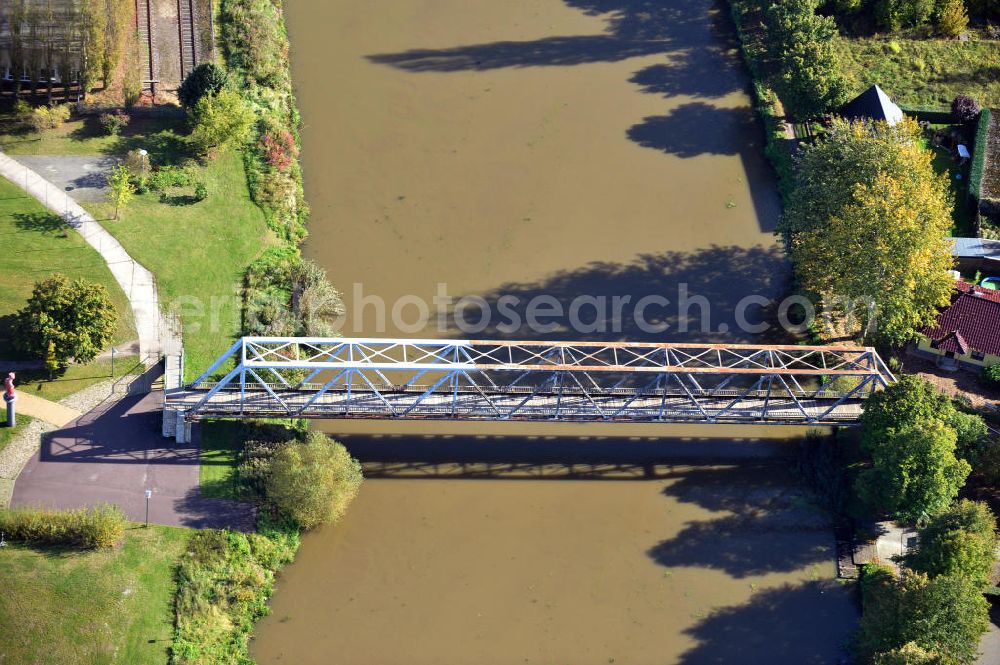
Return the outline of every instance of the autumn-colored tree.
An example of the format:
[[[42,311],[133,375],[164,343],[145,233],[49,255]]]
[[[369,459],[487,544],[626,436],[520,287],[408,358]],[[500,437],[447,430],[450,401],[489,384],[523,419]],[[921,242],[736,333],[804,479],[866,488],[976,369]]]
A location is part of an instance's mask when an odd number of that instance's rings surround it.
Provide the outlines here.
[[[871,302],[872,309],[860,312],[864,337],[898,346],[914,338],[917,331],[933,322],[939,308],[948,304],[954,283],[948,273],[953,263],[946,238],[952,222],[950,195],[946,178],[936,174],[931,164],[932,154],[919,143],[919,126],[908,118],[892,128],[883,123],[835,121],[826,137],[803,152],[799,187],[793,192],[782,226],[801,286],[825,298]]]
[[[939,7],[936,14],[935,21],[937,31],[941,36],[951,38],[957,37],[967,28],[969,21],[969,17],[963,0],[944,0],[939,3]]]
[[[107,178],[109,189],[109,195],[111,200],[115,206],[115,219],[119,219],[120,209],[126,207],[131,201],[136,192],[136,188],[132,182],[132,173],[126,164],[121,164],[114,167]]]

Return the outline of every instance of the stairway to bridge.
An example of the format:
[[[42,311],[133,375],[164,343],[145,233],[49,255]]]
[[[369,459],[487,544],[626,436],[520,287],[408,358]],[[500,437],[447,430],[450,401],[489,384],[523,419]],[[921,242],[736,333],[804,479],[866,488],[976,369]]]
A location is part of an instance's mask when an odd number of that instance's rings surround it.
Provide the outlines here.
[[[527,341],[523,342],[338,338],[243,337],[191,384],[165,392],[164,433],[185,440],[191,421],[217,417],[240,418],[286,417],[340,419],[762,424],[807,425],[853,424],[861,417],[863,401],[895,380],[874,349],[843,346],[801,346]]]

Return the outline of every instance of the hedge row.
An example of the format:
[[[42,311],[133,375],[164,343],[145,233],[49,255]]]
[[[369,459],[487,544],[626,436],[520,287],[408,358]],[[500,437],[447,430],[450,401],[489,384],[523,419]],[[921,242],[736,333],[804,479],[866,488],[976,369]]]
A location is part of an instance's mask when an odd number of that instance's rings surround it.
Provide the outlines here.
[[[88,548],[109,548],[120,542],[129,521],[120,508],[110,505],[100,505],[88,509],[56,510],[29,508],[0,509],[0,529],[9,540],[36,545],[49,545]]]
[[[935,124],[950,124],[955,121],[950,109],[946,109],[926,107],[900,107],[904,114],[912,117],[919,121]]]
[[[977,126],[969,178],[969,193],[977,209],[982,198],[982,186],[988,148],[988,142],[991,111],[985,108],[981,111]]]
[[[730,5],[731,14],[739,39],[741,53],[753,79],[754,106],[764,125],[766,143],[765,152],[778,178],[778,187],[783,197],[787,197],[795,187],[795,166],[785,133],[782,110],[776,94],[768,86],[762,72],[762,65],[754,50],[751,36],[745,28],[750,5],[744,0],[731,0]]]

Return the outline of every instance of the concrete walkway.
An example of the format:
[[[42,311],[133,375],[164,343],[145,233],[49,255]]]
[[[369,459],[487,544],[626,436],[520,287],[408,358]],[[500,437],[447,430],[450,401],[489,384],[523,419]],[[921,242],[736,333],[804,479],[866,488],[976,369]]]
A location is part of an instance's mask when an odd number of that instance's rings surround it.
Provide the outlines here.
[[[84,414],[79,411],[55,402],[36,396],[24,391],[17,391],[16,409],[19,414],[27,415],[58,427],[64,427]]]
[[[148,516],[151,523],[198,528],[230,528],[248,531],[255,527],[255,512],[252,504],[201,497],[199,485],[199,448],[197,443],[179,446],[160,436],[162,392],[107,401],[64,427],[44,434],[41,447],[27,463],[15,482],[11,506],[42,506],[62,509],[108,503],[120,506],[132,521],[143,521],[145,516],[145,490],[152,490]]]
[[[104,259],[115,278],[129,299],[139,340],[140,355],[145,358],[161,354],[163,346],[161,339],[168,336],[162,333],[171,327],[161,314],[156,284],[152,273],[132,259],[118,241],[64,191],[19,162],[0,152],[0,174],[23,189],[52,211],[59,215],[83,237]]]

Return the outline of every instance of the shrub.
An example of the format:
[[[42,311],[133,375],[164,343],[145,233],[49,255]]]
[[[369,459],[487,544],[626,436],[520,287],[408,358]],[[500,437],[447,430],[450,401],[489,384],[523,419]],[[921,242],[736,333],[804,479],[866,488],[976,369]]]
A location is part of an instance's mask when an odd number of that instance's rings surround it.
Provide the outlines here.
[[[149,190],[161,192],[174,187],[182,187],[190,185],[192,181],[191,176],[187,170],[181,167],[168,165],[157,168],[154,170],[148,181]]]
[[[47,106],[41,106],[34,109],[29,118],[29,125],[36,131],[42,131],[46,129],[54,129],[59,127],[69,118],[72,112],[68,104],[63,105]]]
[[[193,130],[191,136],[192,143],[204,153],[226,145],[240,146],[248,142],[255,120],[254,112],[239,94],[232,91],[224,90],[213,96],[204,96],[192,109]]]
[[[58,545],[88,548],[110,548],[121,540],[128,521],[121,509],[116,506],[104,504],[87,509],[79,509],[62,511],[30,508],[0,509],[0,529],[9,539],[36,545]]]
[[[956,575],[973,581],[981,587],[987,587],[996,559],[998,541],[995,516],[985,504],[966,500],[962,500],[944,512],[932,518],[928,525],[920,530],[917,549],[908,556],[906,562],[913,569],[933,577],[941,575]]]
[[[290,443],[280,448],[272,457],[266,485],[267,499],[278,511],[293,520],[303,528],[310,529],[325,523],[335,522],[342,518],[348,506],[358,493],[362,480],[361,466],[340,443],[332,441],[321,433],[311,432],[304,442]]]
[[[205,95],[215,95],[226,87],[228,75],[225,69],[213,63],[204,63],[195,68],[184,80],[177,92],[179,99],[184,107],[192,109]]]
[[[48,278],[36,283],[27,304],[16,316],[14,324],[14,338],[19,348],[32,356],[43,359],[53,354],[63,366],[72,358],[80,362],[88,362],[94,359],[112,339],[119,318],[106,288],[102,285],[81,278],[73,281],[61,274],[54,274]]]
[[[130,116],[120,110],[110,113],[105,113],[100,115],[100,122],[104,130],[108,135],[117,136],[130,122]]]
[[[951,110],[954,121],[960,124],[964,124],[969,123],[977,119],[981,110],[979,103],[971,97],[964,95],[959,95],[952,101]]]
[[[872,665],[945,665],[944,661],[933,652],[925,649],[913,642],[909,642],[902,647],[883,653],[875,655],[872,659]]]
[[[13,114],[16,119],[20,121],[28,121],[33,111],[33,108],[30,103],[22,99],[18,99],[13,106]]]
[[[298,155],[298,149],[291,133],[286,130],[280,130],[276,132],[265,134],[263,141],[263,147],[267,162],[271,167],[280,170],[288,169],[294,162]]]
[[[1000,388],[1000,364],[986,367],[982,370],[980,376],[981,382],[988,387],[993,388]]]
[[[200,180],[195,183],[194,190],[194,196],[196,201],[202,201],[206,199],[208,195],[208,189],[206,183],[202,180]]]

